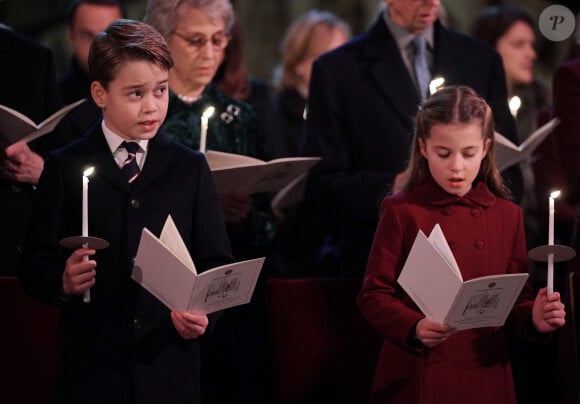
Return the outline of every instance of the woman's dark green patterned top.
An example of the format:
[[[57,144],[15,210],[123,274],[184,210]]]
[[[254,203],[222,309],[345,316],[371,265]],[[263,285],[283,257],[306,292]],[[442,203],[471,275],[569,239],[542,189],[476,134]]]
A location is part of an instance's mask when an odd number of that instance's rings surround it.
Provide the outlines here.
[[[256,114],[250,105],[227,97],[220,92],[212,82],[205,89],[201,98],[192,104],[185,103],[170,91],[168,114],[162,128],[167,135],[174,140],[195,150],[199,150],[201,126],[201,117],[206,108],[213,105],[216,109],[213,116],[209,118],[206,142],[206,149],[246,155],[265,160],[269,160],[265,150],[264,134],[260,132]],[[253,258],[268,254],[268,246],[274,235],[274,217],[269,206],[270,198],[266,195],[256,195],[253,199],[253,207],[247,221],[242,225],[226,225],[234,256],[239,260]]]
[[[263,134],[258,133],[258,123],[256,114],[250,105],[227,97],[220,93],[216,86],[212,83],[205,88],[201,98],[192,104],[187,104],[182,101],[172,92],[170,93],[168,115],[162,127],[170,137],[178,142],[195,150],[199,150],[201,126],[201,117],[206,108],[213,106],[217,109],[211,118],[209,118],[206,142],[206,149],[246,155],[265,160],[269,159],[265,155]]]

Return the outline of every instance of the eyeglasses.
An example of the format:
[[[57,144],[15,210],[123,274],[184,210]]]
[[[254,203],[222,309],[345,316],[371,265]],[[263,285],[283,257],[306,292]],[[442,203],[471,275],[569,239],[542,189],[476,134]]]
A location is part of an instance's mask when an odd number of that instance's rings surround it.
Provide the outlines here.
[[[202,34],[195,34],[191,36],[187,36],[177,32],[173,32],[173,34],[181,38],[187,42],[189,46],[199,51],[203,48],[209,41],[215,50],[221,50],[225,48],[228,44],[230,39],[229,35],[221,31],[214,34],[209,38]]]

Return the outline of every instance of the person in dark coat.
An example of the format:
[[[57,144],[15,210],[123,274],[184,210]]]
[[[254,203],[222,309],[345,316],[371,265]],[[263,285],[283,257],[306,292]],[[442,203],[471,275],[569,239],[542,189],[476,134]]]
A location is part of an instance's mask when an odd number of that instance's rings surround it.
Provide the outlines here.
[[[568,224],[572,226],[571,240],[564,240],[562,244],[569,245],[577,252],[575,257],[570,261],[562,263],[565,267],[555,273],[555,281],[564,294],[564,301],[571,304],[579,298],[577,287],[573,296],[565,291],[570,291],[571,273],[577,278],[580,271],[580,205],[580,163],[578,156],[580,149],[580,116],[578,112],[580,107],[580,56],[566,61],[556,68],[553,77],[552,85],[554,108],[554,115],[561,120],[551,136],[555,146],[555,160],[561,163],[564,180],[561,189],[565,201],[573,206],[573,217]],[[559,336],[558,343],[559,360],[557,366],[558,387],[563,400],[567,398],[571,402],[577,398],[580,393],[580,387],[573,380],[577,374],[573,369],[577,369],[578,363],[577,355],[578,339],[572,322],[571,327],[566,327]],[[562,206],[563,201],[559,200],[556,205],[554,231],[556,237],[558,226],[558,213]]]
[[[2,264],[0,268],[0,275],[15,275],[26,228],[30,215],[32,194],[44,165],[44,156],[51,149],[66,142],[57,131],[27,144],[20,141],[0,151],[0,224],[0,252],[2,256]],[[35,122],[39,123],[47,118],[61,106],[55,76],[55,69],[51,51],[29,38],[4,26],[0,26],[0,72],[3,78],[0,84],[0,104],[21,112]]]
[[[60,366],[53,399],[59,403],[157,403],[162,402],[201,403],[200,352],[203,339],[210,333],[213,323],[206,315],[172,311],[130,278],[142,230],[144,226],[158,237],[168,216],[172,217],[199,272],[233,262],[217,193],[207,162],[202,155],[172,141],[158,130],[166,115],[168,106],[168,72],[173,62],[168,46],[157,31],[145,23],[120,19],[93,40],[89,57],[92,97],[103,112],[103,120],[80,139],[57,151],[49,157],[39,183],[19,279],[25,290],[38,299],[62,308],[63,321]],[[62,238],[81,234],[82,174],[89,165],[95,168],[88,191],[88,234],[108,241],[110,245],[104,249],[81,248],[71,252],[58,244]],[[138,145],[133,162],[138,164],[138,176],[132,181],[120,170],[130,153],[123,147],[124,141]],[[83,303],[83,293],[90,288],[91,302]]]
[[[559,159],[562,165],[565,181],[563,192],[566,198],[575,208],[575,214],[571,244],[577,251],[580,246],[580,162],[577,156],[580,149],[580,139],[578,132],[580,125],[580,115],[578,111],[580,104],[580,57],[563,62],[555,71],[553,79],[553,89],[554,115],[562,121],[554,130],[553,137]],[[578,254],[570,263],[570,271],[580,272],[580,258]]]
[[[420,94],[413,65],[414,53],[413,41],[417,38],[426,42],[426,62],[431,78],[444,78],[444,85],[464,84],[471,87],[489,102],[494,112],[497,130],[517,145],[515,124],[507,103],[506,82],[501,59],[495,51],[471,38],[448,29],[436,20],[440,4],[438,0],[418,2],[403,0],[385,0],[386,9],[368,31],[344,45],[322,56],[314,62],[309,95],[305,155],[322,156],[322,161],[311,170],[309,184],[306,190],[305,202],[315,214],[342,227],[342,239],[338,242],[339,264],[337,275],[362,277],[378,219],[379,204],[383,196],[393,190],[404,175],[399,176],[407,167],[411,142],[414,116],[422,98],[429,94]],[[518,166],[504,172],[515,201],[521,198],[522,178]]]

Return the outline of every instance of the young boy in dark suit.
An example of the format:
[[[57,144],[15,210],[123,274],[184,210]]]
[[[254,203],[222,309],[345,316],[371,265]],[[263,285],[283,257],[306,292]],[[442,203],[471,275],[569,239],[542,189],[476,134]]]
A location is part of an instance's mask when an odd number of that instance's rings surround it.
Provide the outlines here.
[[[200,399],[200,338],[210,330],[208,316],[171,311],[130,278],[143,226],[159,234],[168,215],[172,217],[199,271],[233,262],[217,193],[208,167],[203,155],[175,143],[157,131],[166,116],[168,104],[168,72],[173,63],[169,49],[160,34],[147,24],[129,20],[117,20],[95,38],[90,49],[89,66],[92,81],[91,94],[95,102],[103,111],[103,120],[79,140],[54,153],[47,161],[39,183],[20,276],[21,284],[37,299],[62,307],[63,321],[60,367],[53,400],[60,403],[138,403],[179,402],[198,403]],[[108,240],[110,247],[100,250],[80,248],[72,252],[58,245],[60,239],[81,234],[83,172],[89,165],[95,168],[88,192],[88,235]],[[128,178],[121,168],[127,161],[136,169]],[[91,288],[91,302],[83,303],[83,292]],[[134,152],[125,142],[135,144]]]

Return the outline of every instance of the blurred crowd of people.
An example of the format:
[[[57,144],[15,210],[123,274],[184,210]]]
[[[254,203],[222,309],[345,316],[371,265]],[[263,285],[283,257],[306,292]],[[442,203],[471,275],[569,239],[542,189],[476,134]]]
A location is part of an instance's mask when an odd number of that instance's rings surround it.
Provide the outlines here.
[[[233,260],[267,257],[250,304],[225,310],[211,329],[212,338],[201,353],[202,375],[201,399],[210,403],[254,403],[271,401],[269,375],[272,370],[268,343],[266,282],[269,277],[325,277],[364,278],[378,222],[382,199],[403,190],[409,179],[408,167],[416,127],[415,116],[420,106],[435,90],[425,90],[424,79],[444,78],[444,86],[469,86],[492,108],[495,130],[519,145],[540,126],[556,116],[561,122],[531,157],[501,172],[510,200],[522,208],[528,249],[547,242],[547,199],[550,188],[558,187],[564,191],[556,215],[556,242],[576,248],[580,247],[580,182],[579,150],[580,58],[573,47],[567,60],[554,72],[552,89],[540,83],[536,75],[537,18],[521,7],[497,5],[483,8],[472,22],[468,36],[447,26],[440,1],[385,0],[378,16],[368,30],[354,37],[348,22],[331,12],[312,9],[295,18],[280,41],[279,63],[270,81],[255,78],[245,62],[243,30],[229,0],[148,0],[142,21],[159,32],[174,59],[167,78],[168,105],[166,117],[159,128],[170,140],[196,152],[201,148],[201,116],[209,105],[217,109],[207,126],[207,149],[250,156],[266,161],[282,157],[319,156],[322,160],[308,172],[302,201],[279,211],[271,208],[272,193],[251,194],[240,191],[219,194],[218,202]],[[0,104],[18,110],[38,123],[61,107],[83,98],[88,100],[70,112],[52,133],[30,143],[19,142],[4,148],[0,154],[1,243],[4,261],[1,275],[18,276],[35,194],[47,157],[54,151],[78,141],[101,126],[106,108],[95,98],[94,77],[88,58],[95,38],[127,13],[122,0],[73,0],[67,16],[68,36],[73,52],[64,73],[57,78],[50,50],[8,27],[0,27],[1,70],[4,78],[0,93]],[[537,346],[518,351],[516,342],[512,357],[519,403],[532,402],[533,384],[524,365]],[[569,332],[566,337],[553,339],[544,351],[549,373],[558,371],[552,361],[559,352],[570,352]],[[558,283],[564,304],[569,304],[567,273],[579,271],[579,259],[559,264]],[[536,292],[545,282],[545,274],[531,263],[532,286]],[[521,104],[515,111],[508,102],[517,97]],[[552,388],[562,382],[551,378]],[[147,148],[137,152],[147,156]]]

